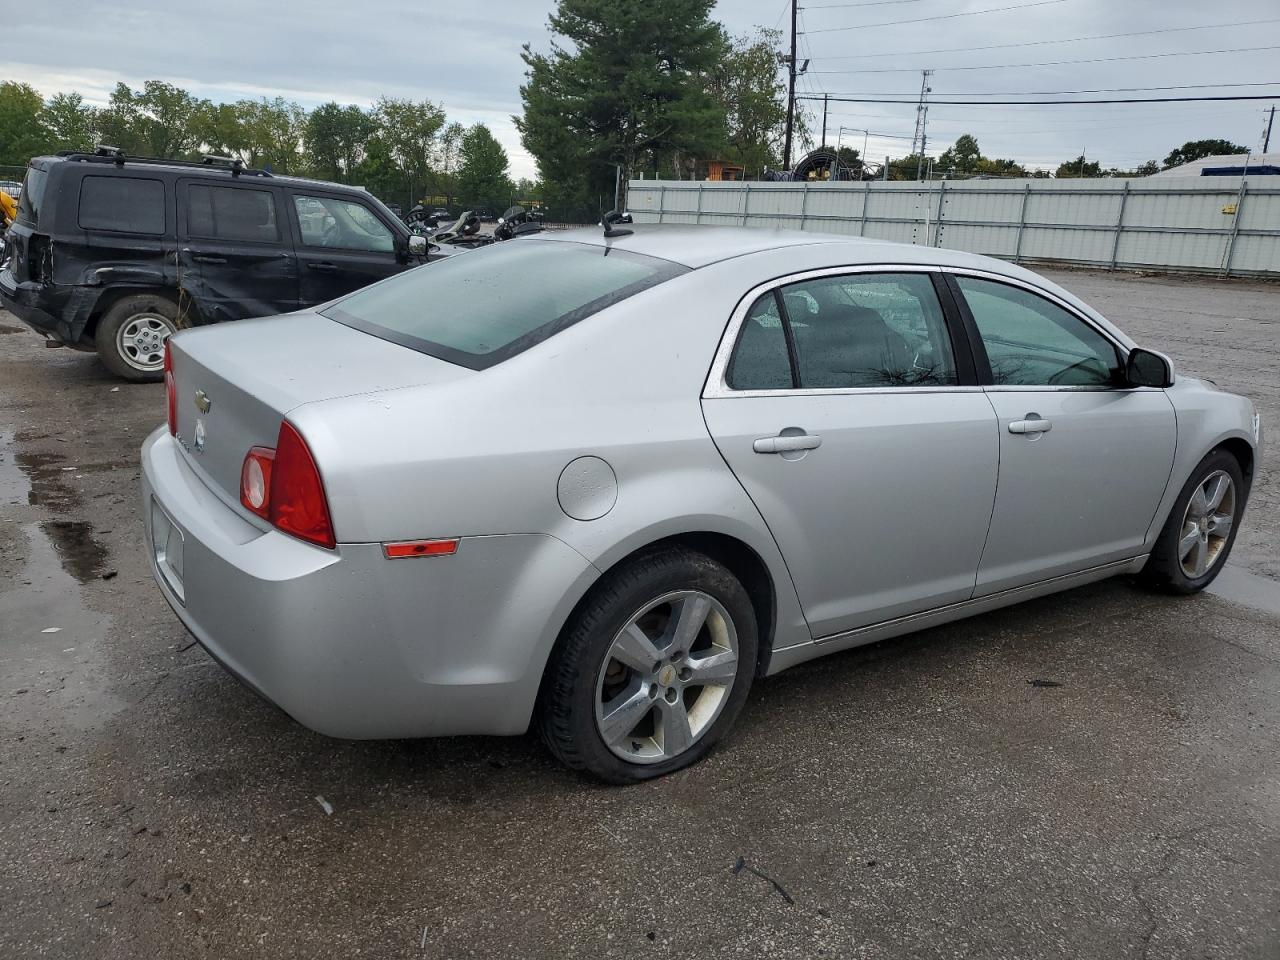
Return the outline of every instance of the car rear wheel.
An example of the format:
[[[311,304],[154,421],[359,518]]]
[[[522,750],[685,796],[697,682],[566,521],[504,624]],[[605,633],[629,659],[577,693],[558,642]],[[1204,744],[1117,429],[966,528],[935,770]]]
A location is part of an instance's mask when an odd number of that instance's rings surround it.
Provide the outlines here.
[[[142,294],[124,298],[112,306],[101,318],[96,329],[95,344],[103,363],[116,375],[134,382],[149,382],[162,380],[164,345],[169,336],[180,328],[178,306],[167,298],[157,294]]]
[[[743,586],[729,571],[704,555],[682,547],[666,547],[645,555],[610,573],[597,585],[566,627],[544,678],[537,718],[544,741],[561,762],[611,783],[630,783],[657,777],[692,764],[705,755],[732,725],[749,692],[756,661],[757,629],[751,602]]]
[[[1236,535],[1246,499],[1246,490],[1240,465],[1236,458],[1224,450],[1217,450],[1210,453],[1196,468],[1180,493],[1142,573],[1142,578],[1151,585],[1168,592],[1183,594],[1199,592],[1212,582],[1225,564]]]

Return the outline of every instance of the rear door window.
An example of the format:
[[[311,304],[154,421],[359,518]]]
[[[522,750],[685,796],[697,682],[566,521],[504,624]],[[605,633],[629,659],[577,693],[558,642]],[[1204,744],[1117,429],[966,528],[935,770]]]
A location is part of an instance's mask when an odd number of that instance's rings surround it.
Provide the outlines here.
[[[200,184],[190,184],[187,189],[187,232],[189,236],[201,238],[264,243],[275,243],[281,240],[274,194],[268,190]]]
[[[454,256],[404,273],[349,295],[324,313],[331,319],[450,362],[481,370],[519,353],[578,322],[641,291],[687,272],[688,268],[669,261],[590,244],[524,239]]]
[[[81,183],[78,222],[81,229],[155,235],[163,235],[165,231],[165,190],[163,182],[157,179],[111,176],[85,176]]]

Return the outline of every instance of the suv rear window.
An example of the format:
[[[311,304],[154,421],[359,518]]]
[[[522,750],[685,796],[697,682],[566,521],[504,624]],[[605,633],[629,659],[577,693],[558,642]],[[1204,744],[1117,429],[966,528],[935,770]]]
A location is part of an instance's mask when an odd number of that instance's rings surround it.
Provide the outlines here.
[[[78,222],[82,229],[159,235],[165,233],[165,197],[163,181],[152,179],[124,177],[85,176],[81,185]]]
[[[45,190],[48,172],[33,166],[28,168],[19,200],[17,216],[25,222],[33,226],[39,226],[39,213]]]
[[[246,188],[192,184],[188,186],[188,209],[187,230],[192,237],[260,242],[276,242],[280,239],[273,194],[269,191]]]
[[[514,356],[587,317],[648,288],[687,272],[689,268],[669,261],[589,244],[526,239],[510,241],[427,264],[352,294],[325,311],[324,315],[354,328],[472,369],[483,369]]]

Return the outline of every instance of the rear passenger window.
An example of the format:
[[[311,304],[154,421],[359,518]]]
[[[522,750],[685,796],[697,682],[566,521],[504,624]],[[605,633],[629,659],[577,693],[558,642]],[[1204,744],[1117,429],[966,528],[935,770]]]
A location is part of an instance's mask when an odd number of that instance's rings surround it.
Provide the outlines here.
[[[771,292],[760,297],[753,306],[743,323],[738,341],[726,375],[727,385],[733,390],[766,390],[789,389],[794,386],[784,326],[778,310],[776,295]]]
[[[190,236],[211,239],[274,243],[280,240],[274,195],[269,191],[246,188],[192,184],[188,188],[187,232]]]
[[[947,327],[929,275],[918,273],[893,274],[885,273],[825,277],[781,288],[795,346],[801,388],[863,388],[952,385],[958,382]]]
[[[165,233],[165,194],[163,181],[153,179],[122,177],[86,176],[81,183],[78,222],[82,229],[158,235]]]
[[[726,377],[726,385],[735,390],[788,389],[840,389],[954,385],[959,383],[946,321],[929,275],[921,273],[858,274],[826,277],[787,285],[759,298],[744,321]],[[795,383],[787,347],[794,351]]]

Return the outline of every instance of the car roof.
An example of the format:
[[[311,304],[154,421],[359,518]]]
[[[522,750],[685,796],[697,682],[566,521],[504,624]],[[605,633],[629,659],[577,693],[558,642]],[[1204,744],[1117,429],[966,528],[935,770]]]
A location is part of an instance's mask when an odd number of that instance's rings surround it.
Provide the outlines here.
[[[74,163],[91,172],[102,172],[92,168],[101,167],[119,173],[128,171],[135,176],[147,171],[179,176],[207,177],[240,183],[261,185],[265,183],[347,192],[356,192],[371,196],[363,187],[283,174],[267,173],[247,169],[233,177],[230,167],[220,164],[205,165],[191,162],[176,162],[168,163],[161,159],[125,157],[121,164],[108,157],[87,159],[87,155],[68,156],[46,155],[33,158],[31,164],[48,171],[54,165],[62,163]]]
[[[850,264],[904,263],[964,267],[1008,272],[1009,264],[978,255],[952,250],[844,235],[795,230],[732,226],[637,223],[626,227],[633,232],[624,237],[605,238],[600,227],[541,233],[536,240],[565,241],[613,247],[671,261],[695,269],[733,258],[789,247],[824,245],[842,245],[841,255]]]

